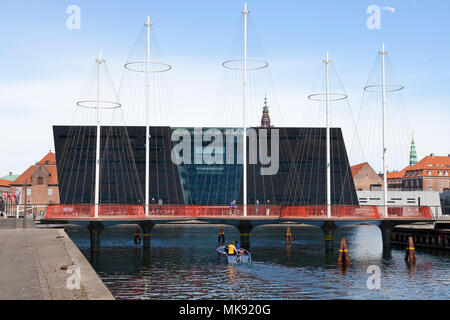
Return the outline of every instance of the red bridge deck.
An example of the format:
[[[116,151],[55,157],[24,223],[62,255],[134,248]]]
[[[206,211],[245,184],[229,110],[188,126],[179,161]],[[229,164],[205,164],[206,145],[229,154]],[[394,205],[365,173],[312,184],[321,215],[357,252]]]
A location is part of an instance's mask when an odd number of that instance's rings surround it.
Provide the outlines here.
[[[194,219],[203,218],[216,219],[244,218],[243,206],[239,205],[235,207],[221,206],[179,205],[151,205],[149,209],[149,216],[146,216],[144,206],[134,205],[99,205],[98,218],[94,217],[94,204],[77,204],[75,205],[50,205],[47,209],[44,219],[67,220],[75,220],[79,219],[86,220],[140,220],[152,218],[187,219]],[[273,220],[284,219],[327,219],[327,205],[295,206],[261,205],[248,205],[246,219],[269,219]],[[346,220],[382,220],[383,207],[371,206],[348,206],[332,205],[331,210],[331,218]],[[388,218],[427,219],[433,219],[429,207],[404,206],[402,207],[388,207]]]

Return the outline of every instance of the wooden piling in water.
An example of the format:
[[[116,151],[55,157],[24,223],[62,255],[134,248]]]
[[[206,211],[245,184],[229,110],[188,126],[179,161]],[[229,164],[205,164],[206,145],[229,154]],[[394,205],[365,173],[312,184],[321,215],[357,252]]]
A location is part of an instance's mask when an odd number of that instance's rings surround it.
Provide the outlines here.
[[[292,235],[289,225],[286,230],[286,244],[292,244],[293,242]]]
[[[134,236],[134,242],[136,245],[141,243],[141,234],[139,226],[137,226],[136,229]]]
[[[337,262],[339,266],[349,266],[350,264],[350,259],[348,253],[348,251],[345,238],[342,238],[340,243],[340,247],[339,251],[338,258]]]
[[[225,242],[225,238],[224,227],[222,226],[221,225],[219,233],[218,242],[220,244],[224,244]]]
[[[414,237],[410,236],[409,235],[408,240],[405,255],[405,260],[407,263],[414,264],[417,260],[415,252],[415,250],[413,238]]]

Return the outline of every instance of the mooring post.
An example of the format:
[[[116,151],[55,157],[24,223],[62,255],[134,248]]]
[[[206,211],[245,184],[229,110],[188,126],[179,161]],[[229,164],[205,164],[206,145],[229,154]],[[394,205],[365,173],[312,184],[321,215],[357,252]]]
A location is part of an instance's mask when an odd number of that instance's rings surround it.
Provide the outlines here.
[[[97,221],[91,221],[87,227],[89,231],[90,235],[90,241],[91,251],[96,251],[100,249],[100,235],[103,230],[104,230],[104,226],[101,222]]]
[[[410,264],[415,264],[417,260],[415,252],[415,250],[413,238],[412,236],[409,236],[408,239],[405,256],[405,261]]]
[[[219,244],[224,244],[225,242],[225,236],[224,227],[222,226],[220,226],[218,241]]]
[[[334,242],[335,232],[337,228],[333,221],[325,221],[321,228],[323,232],[324,236],[325,244],[325,249],[328,250],[333,250]]]
[[[286,229],[286,244],[292,244],[293,242],[293,240],[291,230],[289,226]]]
[[[350,264],[350,260],[347,247],[345,238],[342,238],[340,243],[340,247],[338,255],[338,258],[337,262],[339,266],[349,266]]]
[[[139,226],[136,226],[136,228],[134,236],[134,242],[136,245],[140,244],[141,240],[141,233],[142,233]]]
[[[149,248],[150,246],[150,236],[151,231],[155,224],[153,222],[149,221],[142,221],[144,222],[140,222],[139,225],[141,227],[142,231],[143,247],[145,248]]]

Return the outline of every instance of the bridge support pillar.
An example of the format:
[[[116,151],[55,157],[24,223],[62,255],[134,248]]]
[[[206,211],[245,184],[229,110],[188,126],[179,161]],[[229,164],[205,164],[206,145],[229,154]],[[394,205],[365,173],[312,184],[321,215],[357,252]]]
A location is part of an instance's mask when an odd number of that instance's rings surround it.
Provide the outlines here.
[[[251,248],[250,247],[250,233],[253,227],[254,226],[250,225],[247,221],[242,221],[237,228],[238,228],[240,235],[240,247],[247,249]]]
[[[382,238],[383,247],[389,247],[391,244],[393,227],[394,228],[396,224],[391,221],[382,221],[380,227]]]
[[[149,221],[143,221],[145,222],[140,222],[139,224],[142,230],[142,234],[143,246],[145,248],[150,248],[150,235],[151,231],[155,224],[153,222]]]
[[[90,235],[90,243],[91,251],[98,251],[100,248],[100,235],[103,230],[104,230],[104,226],[101,222],[97,221],[91,221],[87,227],[89,231]]]
[[[334,222],[332,221],[325,221],[321,228],[322,228],[323,233],[325,242],[325,249],[328,250],[333,250],[334,246],[334,244],[335,232],[337,228]]]

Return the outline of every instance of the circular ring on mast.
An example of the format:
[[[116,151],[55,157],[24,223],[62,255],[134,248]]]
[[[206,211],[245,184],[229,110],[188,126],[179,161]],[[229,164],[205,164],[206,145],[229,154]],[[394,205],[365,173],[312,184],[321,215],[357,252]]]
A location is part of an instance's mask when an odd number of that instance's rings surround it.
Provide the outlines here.
[[[385,92],[395,92],[404,89],[404,86],[399,84],[386,84],[385,87]],[[382,93],[383,91],[382,89],[383,85],[372,85],[364,87],[364,91],[369,92],[378,93]]]
[[[77,106],[89,109],[98,109],[96,108],[105,109],[113,109],[120,108],[121,104],[117,102],[111,101],[99,100],[101,101],[95,100],[85,100],[81,101],[78,101],[76,104]]]
[[[156,69],[152,70],[149,70],[150,73],[157,73],[164,72],[168,71],[172,69],[172,66],[167,64],[158,62],[150,61],[149,62],[145,61],[133,61],[125,64],[124,67],[125,68],[131,71],[138,72],[143,72],[143,73],[147,72],[146,65],[149,64],[151,68],[151,66],[156,66]]]
[[[228,60],[222,63],[223,67],[234,70],[258,70],[266,68],[269,64],[266,61],[258,59],[249,58],[245,59],[246,61],[255,64],[255,66],[250,65],[250,68],[247,64],[247,68],[244,69],[244,68],[243,64],[244,60],[243,58],[241,59],[236,59]],[[234,63],[238,63],[238,65],[237,66],[231,65]],[[242,62],[242,66],[239,65],[240,62]]]
[[[343,100],[348,98],[347,94],[341,93],[328,93],[329,98],[328,101],[336,101]],[[317,94],[312,94],[307,97],[309,99],[315,101],[327,101],[327,97],[326,99],[327,94],[325,93],[315,93]]]

